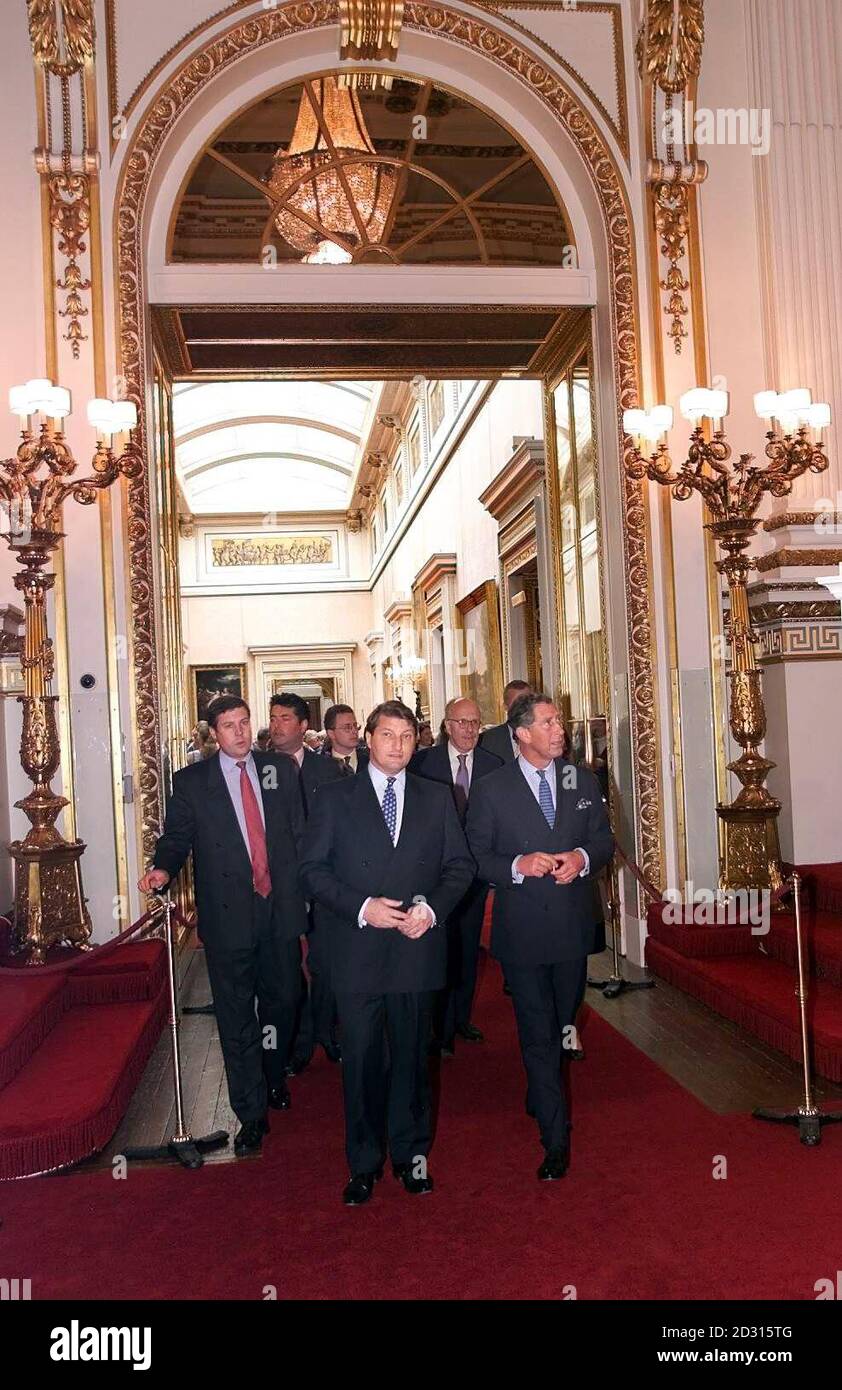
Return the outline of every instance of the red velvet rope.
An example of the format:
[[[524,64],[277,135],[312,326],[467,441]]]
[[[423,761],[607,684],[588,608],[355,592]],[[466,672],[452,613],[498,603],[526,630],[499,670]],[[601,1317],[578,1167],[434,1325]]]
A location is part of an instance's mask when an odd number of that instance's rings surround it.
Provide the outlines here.
[[[131,937],[148,927],[149,923],[154,920],[156,928],[164,916],[165,909],[162,905],[147,912],[133,924],[109,941],[77,955],[49,965],[16,967],[0,967],[0,979],[15,976],[40,977],[44,975],[72,971],[93,961],[104,959]],[[177,907],[173,907],[172,914],[174,920],[187,928],[191,926]],[[0,919],[8,923],[8,917]]]
[[[625,854],[619,846],[615,844],[615,852],[617,857],[631,873],[644,890],[650,901],[660,903],[664,901],[663,893],[658,890],[645,876],[637,864]],[[786,878],[778,889],[771,891],[771,903],[776,904],[781,902],[792,893],[793,889],[791,878]]]

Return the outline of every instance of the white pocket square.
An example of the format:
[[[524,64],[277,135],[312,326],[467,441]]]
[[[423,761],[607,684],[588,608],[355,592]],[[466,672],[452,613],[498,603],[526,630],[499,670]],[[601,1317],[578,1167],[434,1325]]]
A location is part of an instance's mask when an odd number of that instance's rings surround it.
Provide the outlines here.
[[[578,810],[585,809],[592,805],[592,801],[584,798],[583,798],[578,801],[576,808]]]

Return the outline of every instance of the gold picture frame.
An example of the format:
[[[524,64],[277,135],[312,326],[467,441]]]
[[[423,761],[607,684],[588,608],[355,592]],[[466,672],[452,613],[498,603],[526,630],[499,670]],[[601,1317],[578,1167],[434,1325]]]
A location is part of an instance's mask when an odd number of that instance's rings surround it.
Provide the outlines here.
[[[459,652],[460,686],[462,696],[473,700],[479,705],[483,726],[498,724],[502,707],[503,679],[502,651],[497,582],[491,578],[479,585],[455,604],[455,626],[462,635]],[[472,658],[480,656],[481,669],[470,669],[478,664]]]
[[[191,713],[191,730],[199,719],[206,718],[207,707],[212,699],[222,694],[234,694],[248,703],[247,670],[247,663],[230,663],[219,662],[190,665],[189,670],[189,705]]]

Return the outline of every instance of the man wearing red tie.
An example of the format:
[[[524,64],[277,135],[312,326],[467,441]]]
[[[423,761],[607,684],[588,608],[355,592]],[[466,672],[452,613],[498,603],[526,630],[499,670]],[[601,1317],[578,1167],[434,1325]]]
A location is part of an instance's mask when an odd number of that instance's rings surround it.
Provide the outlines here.
[[[176,877],[192,850],[194,862],[199,937],[203,940],[232,1108],[242,1124],[234,1141],[237,1154],[258,1151],[267,1128],[266,1108],[287,1109],[290,1102],[283,1072],[294,1032],[299,986],[299,935],[307,929],[305,905],[298,883],[298,847],[305,827],[296,765],[287,757],[253,751],[249,708],[239,697],[223,696],[212,702],[207,715],[219,743],[219,755],[190,765],[175,774],[164,831],[157,843],[153,866],[138,883],[142,892],[158,891]]]

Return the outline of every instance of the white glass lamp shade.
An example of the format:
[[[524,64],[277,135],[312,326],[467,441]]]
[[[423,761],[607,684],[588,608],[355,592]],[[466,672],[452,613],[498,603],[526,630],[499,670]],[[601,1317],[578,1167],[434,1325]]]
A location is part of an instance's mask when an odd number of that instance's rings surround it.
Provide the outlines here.
[[[799,416],[811,406],[811,391],[806,388],[796,388],[783,393],[778,397],[778,404],[781,414]]]
[[[649,411],[649,417],[652,429],[657,429],[659,435],[666,433],[671,429],[673,425],[674,416],[673,407],[666,405],[656,405]]]
[[[823,402],[811,404],[803,413],[803,418],[808,427],[818,431],[830,426],[832,417],[830,404]]]
[[[26,384],[25,389],[27,396],[27,414],[43,413],[48,415],[54,388],[51,379],[30,379]]]
[[[725,417],[729,411],[729,396],[727,391],[696,387],[682,395],[679,403],[682,416],[695,424],[705,418],[715,420]]]
[[[104,434],[113,434],[112,412],[113,408],[113,402],[107,398],[94,398],[87,403],[87,418],[89,422],[95,429]]]
[[[137,409],[133,402],[126,400],[121,400],[113,403],[112,416],[114,433],[121,433],[128,432],[135,428],[137,423]]]
[[[9,410],[13,415],[26,416],[30,413],[29,406],[29,394],[27,385],[18,385],[10,388],[8,397],[9,401]]]
[[[44,413],[49,417],[55,419],[65,419],[71,412],[71,396],[69,390],[55,385],[50,391]]]
[[[753,400],[756,415],[762,420],[770,421],[778,416],[778,393],[773,390],[765,390],[755,394]]]
[[[628,409],[623,412],[623,428],[626,433],[632,436],[641,436],[645,427],[646,421],[646,413],[643,409],[637,408]]]

